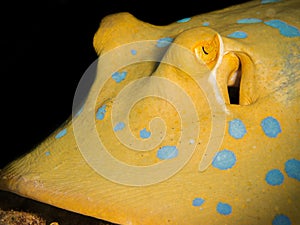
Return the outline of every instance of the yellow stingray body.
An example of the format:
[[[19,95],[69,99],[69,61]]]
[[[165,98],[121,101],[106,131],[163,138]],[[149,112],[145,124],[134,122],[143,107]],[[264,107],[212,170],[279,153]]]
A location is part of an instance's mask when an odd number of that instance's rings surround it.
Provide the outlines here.
[[[158,224],[186,225],[211,224],[274,224],[300,224],[300,60],[299,56],[300,44],[300,5],[298,0],[254,1],[179,20],[165,26],[157,26],[141,21],[127,13],[118,13],[103,18],[94,39],[94,47],[99,56],[95,63],[97,75],[81,110],[76,112],[50,136],[29,153],[12,162],[0,171],[0,189],[61,208],[119,224],[149,225]],[[230,87],[238,91],[238,102],[233,102]]]

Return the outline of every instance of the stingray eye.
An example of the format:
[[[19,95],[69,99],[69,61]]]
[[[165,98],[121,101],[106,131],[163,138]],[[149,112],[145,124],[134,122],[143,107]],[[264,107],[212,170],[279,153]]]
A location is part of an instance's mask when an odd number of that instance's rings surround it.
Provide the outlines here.
[[[214,35],[210,34],[205,37],[199,42],[197,44],[194,49],[196,57],[204,63],[211,69],[214,67],[217,61],[219,53],[219,41],[217,35]]]
[[[204,54],[208,55],[210,53],[206,51],[204,47],[205,46],[202,46],[202,50]]]

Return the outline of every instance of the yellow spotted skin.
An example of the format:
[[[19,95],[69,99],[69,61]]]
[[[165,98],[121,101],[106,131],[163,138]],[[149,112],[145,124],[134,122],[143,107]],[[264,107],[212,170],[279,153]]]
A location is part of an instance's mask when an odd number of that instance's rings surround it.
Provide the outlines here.
[[[254,1],[180,20],[165,26],[155,26],[139,20],[129,13],[119,13],[104,17],[94,38],[94,47],[99,56],[97,63],[97,76],[82,109],[77,112],[51,135],[28,154],[12,162],[2,169],[0,175],[0,189],[81,214],[125,225],[151,225],[156,224],[189,225],[208,224],[213,225],[228,224],[259,225],[300,224],[300,57],[300,19],[300,5],[298,0],[264,1]],[[238,101],[234,103],[230,90],[238,90]]]

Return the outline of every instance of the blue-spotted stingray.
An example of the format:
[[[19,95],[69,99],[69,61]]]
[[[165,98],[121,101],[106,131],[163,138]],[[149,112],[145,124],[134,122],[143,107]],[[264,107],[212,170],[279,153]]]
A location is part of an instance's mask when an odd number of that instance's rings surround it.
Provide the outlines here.
[[[300,2],[296,0],[255,0],[249,2],[175,21],[169,25],[159,26],[146,23],[125,12],[109,15],[102,19],[94,38],[93,45],[99,57],[84,74],[74,98],[74,112],[67,121],[29,153],[11,162],[0,171],[0,189],[64,209],[119,224],[128,225],[176,225],[265,224],[280,225],[300,224],[300,17]],[[80,107],[82,89],[94,70],[96,75],[86,97]]]

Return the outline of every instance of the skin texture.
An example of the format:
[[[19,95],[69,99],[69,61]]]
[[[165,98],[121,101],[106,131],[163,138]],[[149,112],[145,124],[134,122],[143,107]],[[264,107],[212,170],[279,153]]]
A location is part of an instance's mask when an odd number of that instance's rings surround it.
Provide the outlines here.
[[[83,107],[30,153],[14,161],[1,170],[0,189],[65,209],[93,217],[121,224],[281,224],[299,224],[300,193],[299,172],[300,157],[299,152],[300,120],[299,109],[300,71],[299,50],[300,46],[299,33],[300,22],[297,16],[300,12],[299,0],[268,2],[255,1],[181,20],[165,26],[155,26],[138,20],[128,13],[120,13],[108,16],[102,20],[94,39],[94,47],[99,56],[97,63],[97,75]],[[228,87],[239,88],[238,103],[232,104],[233,98],[228,91]],[[152,119],[161,118],[164,122]]]

